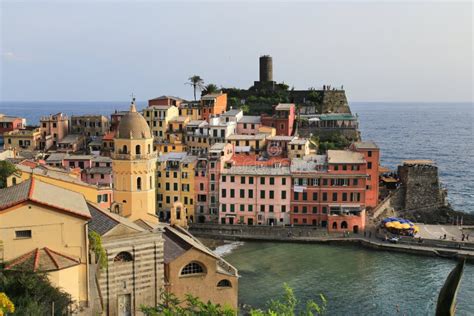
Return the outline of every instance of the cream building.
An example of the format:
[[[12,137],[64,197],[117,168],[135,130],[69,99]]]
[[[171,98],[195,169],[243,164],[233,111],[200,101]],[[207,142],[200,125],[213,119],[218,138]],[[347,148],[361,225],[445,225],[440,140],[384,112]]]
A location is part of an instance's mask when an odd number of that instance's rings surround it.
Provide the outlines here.
[[[3,243],[3,249],[0,249],[0,261],[4,261],[6,270],[16,270],[36,272],[46,272],[53,285],[61,288],[72,296],[73,300],[81,306],[87,305],[89,298],[88,267],[88,234],[87,223],[91,216],[85,200],[82,195],[32,178],[17,185],[0,190],[0,239]]]
[[[155,214],[156,203],[155,186],[155,175],[157,154],[153,147],[153,137],[151,134],[149,126],[143,116],[137,112],[134,100],[131,105],[130,111],[123,116],[118,126],[117,132],[114,139],[114,151],[111,156],[112,160],[113,184],[113,190],[114,202],[111,208],[112,211],[130,219],[132,221],[140,220],[157,223],[158,219]]]

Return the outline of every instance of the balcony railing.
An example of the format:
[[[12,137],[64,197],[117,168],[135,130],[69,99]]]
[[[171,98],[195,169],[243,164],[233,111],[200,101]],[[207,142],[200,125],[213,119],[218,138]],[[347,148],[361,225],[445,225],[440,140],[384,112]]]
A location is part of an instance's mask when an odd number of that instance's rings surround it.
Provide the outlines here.
[[[157,153],[155,152],[156,153],[144,154],[140,154],[120,153],[112,153],[111,156],[112,159],[121,160],[144,160],[153,159],[157,158]]]

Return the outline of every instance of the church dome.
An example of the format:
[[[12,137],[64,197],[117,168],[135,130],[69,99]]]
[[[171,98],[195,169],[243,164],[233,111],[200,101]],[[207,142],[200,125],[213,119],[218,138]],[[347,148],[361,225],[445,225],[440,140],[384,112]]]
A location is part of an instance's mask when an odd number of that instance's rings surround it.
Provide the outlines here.
[[[118,132],[115,138],[126,139],[141,139],[152,138],[151,134],[150,129],[144,117],[139,113],[137,111],[134,103],[131,104],[130,110],[127,114],[122,117],[119,123],[118,128]]]

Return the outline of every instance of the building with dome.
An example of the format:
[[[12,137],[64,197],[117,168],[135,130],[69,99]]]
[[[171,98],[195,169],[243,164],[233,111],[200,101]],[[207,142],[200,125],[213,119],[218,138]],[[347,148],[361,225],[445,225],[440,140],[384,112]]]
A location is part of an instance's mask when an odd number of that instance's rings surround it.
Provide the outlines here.
[[[156,164],[157,154],[153,147],[153,137],[151,134],[149,126],[143,116],[137,112],[134,99],[131,104],[130,109],[120,120],[114,140],[114,150],[111,156],[112,160],[113,184],[114,201],[111,208],[112,212],[116,213],[128,218],[133,221],[141,220],[146,223],[158,223],[158,219],[155,214],[156,210],[155,180]]]

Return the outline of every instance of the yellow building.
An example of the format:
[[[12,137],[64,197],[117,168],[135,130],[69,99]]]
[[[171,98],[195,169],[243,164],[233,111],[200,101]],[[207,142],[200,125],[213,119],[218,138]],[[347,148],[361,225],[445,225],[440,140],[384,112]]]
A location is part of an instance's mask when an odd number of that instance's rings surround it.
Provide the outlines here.
[[[169,153],[163,155],[158,158],[157,169],[157,208],[160,221],[170,221],[170,211],[173,206],[174,202],[181,202],[186,210],[187,220],[194,223],[194,185],[195,167],[198,157],[189,155],[186,153]]]
[[[75,192],[82,194],[86,200],[99,205],[104,208],[110,208],[113,193],[111,188],[102,187],[86,183],[80,180],[80,175],[76,173],[43,165],[32,166],[34,165],[20,163],[20,164],[15,165],[18,171],[9,177],[7,179],[7,186],[12,186],[29,179],[32,177],[41,181],[47,183]]]
[[[72,296],[73,300],[83,306],[89,301],[88,266],[88,239],[87,222],[91,216],[85,199],[81,194],[39,181],[33,178],[20,184],[0,190],[0,239],[3,243],[3,248],[0,253],[0,259],[3,258],[6,270],[16,270],[36,272],[46,272],[53,285],[61,288]]]
[[[167,226],[164,233],[164,253],[166,290],[174,294],[179,298],[184,299],[187,293],[200,298],[204,302],[210,301],[221,306],[227,306],[237,310],[238,302],[238,273],[237,269],[203,245],[200,241],[195,238],[182,228]]]
[[[39,149],[41,138],[41,133],[39,128],[31,130],[16,130],[4,133],[4,148],[6,149],[27,150],[31,151]]]
[[[113,184],[114,202],[112,206],[112,211],[118,213],[132,221],[141,220],[153,222],[159,222],[156,216],[155,175],[157,154],[153,146],[153,138],[147,123],[143,116],[136,111],[135,103],[133,101],[129,112],[123,116],[118,126],[117,132],[114,139],[114,151],[111,156],[112,160]]]
[[[159,155],[164,154],[171,152],[186,152],[187,150],[187,144],[183,144],[180,140],[176,140],[172,142],[167,141],[155,140],[154,143],[154,148],[155,150]]]
[[[173,119],[179,117],[179,111],[177,107],[173,105],[152,105],[143,110],[144,117],[150,129],[153,136],[162,139],[166,137],[166,133],[168,128],[168,123]]]
[[[289,142],[288,147],[288,158],[292,159],[297,158],[302,158],[305,156],[310,154],[309,141],[307,140],[308,139],[295,137]]]

